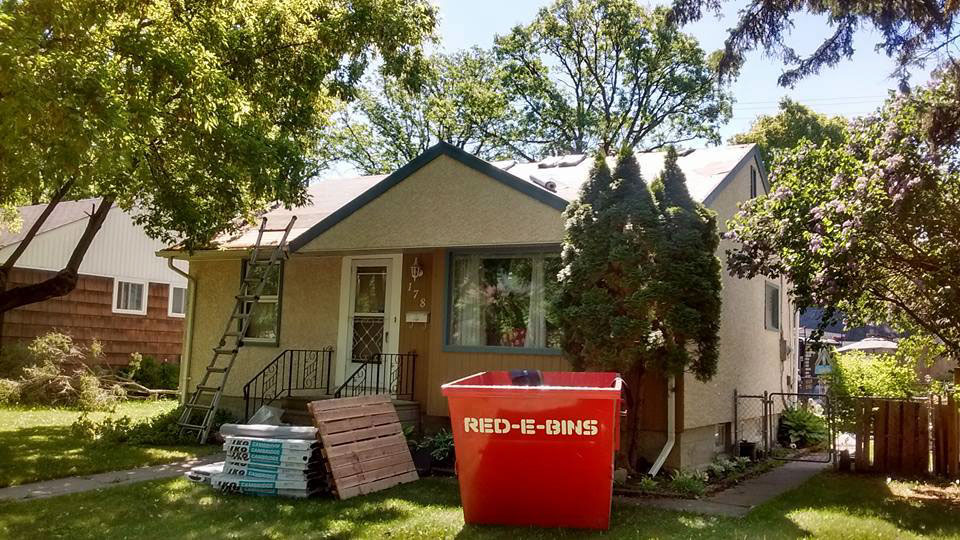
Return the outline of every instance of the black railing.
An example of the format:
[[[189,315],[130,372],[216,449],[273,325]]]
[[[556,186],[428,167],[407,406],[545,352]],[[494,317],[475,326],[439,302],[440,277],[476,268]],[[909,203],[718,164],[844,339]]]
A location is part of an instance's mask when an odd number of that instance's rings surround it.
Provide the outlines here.
[[[412,401],[414,394],[416,352],[409,353],[377,353],[369,360],[362,363],[344,382],[334,393],[334,397],[352,397],[364,395],[388,394],[395,399]]]
[[[293,392],[305,390],[323,390],[323,394],[329,394],[333,348],[329,347],[319,350],[295,350],[289,349],[282,352],[249,381],[243,388],[245,407],[245,419],[249,419],[252,414],[264,405],[268,405],[278,398],[293,396]]]

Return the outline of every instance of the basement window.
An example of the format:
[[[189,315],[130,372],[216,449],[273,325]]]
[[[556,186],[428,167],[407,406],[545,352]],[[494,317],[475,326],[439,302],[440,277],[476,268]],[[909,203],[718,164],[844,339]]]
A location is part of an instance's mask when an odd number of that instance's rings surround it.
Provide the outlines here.
[[[114,278],[112,312],[122,314],[145,315],[147,311],[147,290],[148,286],[147,282]]]

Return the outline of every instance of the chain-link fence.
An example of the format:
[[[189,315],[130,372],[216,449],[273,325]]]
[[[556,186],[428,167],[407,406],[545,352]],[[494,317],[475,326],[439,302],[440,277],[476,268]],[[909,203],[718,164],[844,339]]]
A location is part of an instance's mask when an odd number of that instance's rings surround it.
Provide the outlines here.
[[[741,394],[734,390],[735,410],[734,432],[735,450],[738,454],[754,457],[760,454],[778,459],[804,461],[828,462],[834,459],[836,439],[832,410],[827,396],[809,393],[764,392],[760,394]],[[795,441],[791,439],[789,430],[781,428],[780,417],[786,409],[800,410],[824,419],[825,431],[822,435],[824,440],[809,440]],[[778,449],[793,450],[800,446],[826,443],[826,453],[795,456],[789,453],[777,452]]]

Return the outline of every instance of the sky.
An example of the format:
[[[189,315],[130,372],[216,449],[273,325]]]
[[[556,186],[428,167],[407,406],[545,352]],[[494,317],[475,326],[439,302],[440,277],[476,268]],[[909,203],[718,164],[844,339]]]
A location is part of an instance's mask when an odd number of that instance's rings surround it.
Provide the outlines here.
[[[822,113],[833,115],[855,116],[873,111],[898,83],[889,76],[895,64],[882,53],[874,52],[877,35],[872,31],[861,29],[856,36],[854,57],[803,80],[792,89],[778,87],[776,80],[783,70],[781,61],[758,52],[749,55],[738,79],[731,88],[736,101],[731,121],[720,130],[723,139],[746,130],[759,114],[775,113],[781,97],[788,96]],[[432,0],[439,10],[440,21],[439,30],[441,51],[449,52],[473,46],[491,47],[496,34],[506,34],[514,25],[531,22],[539,9],[549,4],[551,0]],[[731,2],[720,20],[711,15],[684,29],[699,40],[705,51],[721,49],[728,28],[736,21],[736,12],[745,2]],[[800,54],[811,51],[832,31],[823,18],[805,15],[795,18],[795,27],[787,42]],[[916,74],[912,83],[926,82],[927,74]]]

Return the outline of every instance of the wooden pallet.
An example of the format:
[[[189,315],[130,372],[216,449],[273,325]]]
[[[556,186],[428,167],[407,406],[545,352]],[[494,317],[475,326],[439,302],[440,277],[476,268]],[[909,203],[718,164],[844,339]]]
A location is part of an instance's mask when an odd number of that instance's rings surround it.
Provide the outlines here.
[[[398,416],[389,396],[377,395],[314,401],[307,404],[323,446],[322,451],[333,488],[340,500],[385,489],[401,483],[411,482],[419,479]]]

